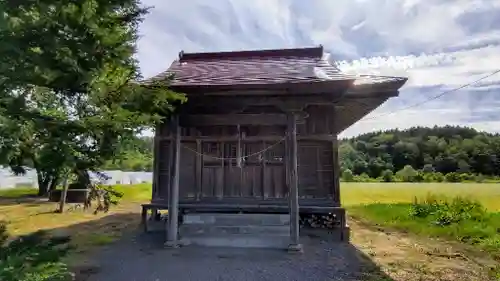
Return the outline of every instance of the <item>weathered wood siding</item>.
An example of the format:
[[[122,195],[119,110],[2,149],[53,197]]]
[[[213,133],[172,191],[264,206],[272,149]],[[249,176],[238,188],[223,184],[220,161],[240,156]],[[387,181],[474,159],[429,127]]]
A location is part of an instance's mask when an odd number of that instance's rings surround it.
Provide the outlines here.
[[[285,151],[287,143],[284,139],[286,128],[282,126],[241,126],[242,138],[240,144],[241,156],[247,156],[238,168],[237,161],[237,128],[233,126],[216,126],[212,127],[186,128],[182,130],[180,174],[180,200],[194,200],[215,199],[220,200],[236,198],[261,200],[272,199],[284,199],[288,197]],[[329,199],[332,203],[337,201],[335,197],[338,180],[335,161],[336,147],[335,117],[333,108],[325,106],[309,106],[306,110],[309,116],[304,123],[297,126],[299,138],[298,143],[299,198],[304,199]],[[158,193],[152,198],[164,200],[168,198],[168,189],[170,182],[170,152],[171,142],[166,124],[160,131],[158,154]]]

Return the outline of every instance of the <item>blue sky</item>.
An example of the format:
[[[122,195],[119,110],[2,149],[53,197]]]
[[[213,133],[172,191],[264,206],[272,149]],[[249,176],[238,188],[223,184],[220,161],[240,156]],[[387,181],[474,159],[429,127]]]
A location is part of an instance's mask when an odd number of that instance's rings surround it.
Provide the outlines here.
[[[141,26],[140,30],[141,36],[138,47],[138,57],[143,75],[149,77],[166,69],[177,56],[180,50],[188,52],[297,47],[306,47],[322,44],[344,71],[353,73],[409,76],[409,83],[402,89],[399,97],[391,99],[368,116],[343,132],[344,137],[380,129],[403,128],[419,125],[425,126],[440,125],[463,125],[493,132],[500,132],[500,73],[475,85],[412,109],[396,111],[409,105],[420,102],[439,93],[473,81],[500,68],[500,0],[264,0],[142,0],[143,4],[154,7]],[[386,114],[396,110],[395,114]]]

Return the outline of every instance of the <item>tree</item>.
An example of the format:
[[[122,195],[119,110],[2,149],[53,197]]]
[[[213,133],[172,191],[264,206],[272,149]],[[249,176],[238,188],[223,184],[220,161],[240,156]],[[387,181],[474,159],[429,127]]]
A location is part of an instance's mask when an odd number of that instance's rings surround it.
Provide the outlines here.
[[[433,166],[431,165],[433,164],[425,164],[422,169],[422,172],[427,173],[431,173],[435,172],[435,170]]]
[[[352,171],[348,169],[346,169],[342,171],[342,179],[347,182],[349,182],[353,181],[354,177]]]
[[[382,180],[385,182],[391,182],[395,179],[393,177],[393,172],[390,170],[386,170],[382,172]]]
[[[408,182],[413,182],[418,174],[418,172],[410,165],[406,165],[403,169],[397,172],[397,176],[401,178],[403,181]]]
[[[445,174],[453,172],[481,174],[487,177],[500,175],[500,135],[480,132],[470,128],[452,126],[436,127],[431,128],[415,127],[404,130],[389,130],[382,132],[367,133],[353,138],[341,141],[339,152],[342,168],[348,168],[356,175],[366,173],[373,177],[378,176],[378,171],[382,166],[384,170],[389,169],[394,173],[404,168],[405,165],[410,165],[417,170],[421,170],[425,173],[440,173]],[[424,176],[428,181],[435,176]]]
[[[141,6],[138,0],[98,0],[66,1],[14,1],[0,0],[0,78],[0,115],[3,121],[0,127],[0,143],[4,144],[0,150],[1,162],[7,163],[17,171],[23,173],[23,165],[32,166],[37,170],[41,195],[60,182],[60,171],[63,167],[72,169],[82,182],[90,182],[88,172],[99,168],[108,160],[115,158],[123,152],[123,144],[145,129],[152,127],[184,100],[184,96],[168,90],[168,80],[142,83],[138,65],[134,57],[138,26],[148,9]]]

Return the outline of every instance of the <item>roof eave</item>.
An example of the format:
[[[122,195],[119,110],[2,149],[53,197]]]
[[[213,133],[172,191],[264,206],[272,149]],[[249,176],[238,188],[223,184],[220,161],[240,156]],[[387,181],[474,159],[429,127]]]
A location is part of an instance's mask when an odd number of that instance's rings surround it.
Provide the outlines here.
[[[287,82],[270,84],[266,83],[222,84],[180,84],[172,83],[170,87],[172,90],[189,94],[206,94],[222,92],[245,92],[247,95],[249,91],[268,91],[277,94],[313,94],[326,93],[334,90],[339,91],[344,91],[352,87],[355,80],[353,79],[346,79],[344,80],[331,80],[317,81],[313,82],[309,81]]]

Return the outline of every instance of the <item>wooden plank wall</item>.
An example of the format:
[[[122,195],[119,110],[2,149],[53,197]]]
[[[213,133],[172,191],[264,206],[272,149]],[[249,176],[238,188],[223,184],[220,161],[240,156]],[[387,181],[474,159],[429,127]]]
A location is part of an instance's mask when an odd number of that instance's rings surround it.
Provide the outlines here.
[[[236,155],[237,141],[203,141],[192,136],[234,136],[237,129],[220,126],[199,128],[183,128],[182,135],[189,137],[182,141],[180,179],[180,193],[181,199],[226,198],[252,198],[261,199],[284,198],[288,196],[288,190],[286,181],[284,156],[285,142],[276,145],[277,141],[258,140],[258,136],[284,136],[285,127],[277,127],[271,126],[265,127],[249,126],[242,129],[253,141],[241,141],[242,155],[256,154],[245,159],[241,168],[237,166]],[[301,137],[298,142],[299,188],[299,197],[308,199],[319,198],[335,200],[338,195],[338,172],[334,171],[339,167],[335,162],[338,158],[336,148],[335,117],[331,107],[310,106],[306,109],[309,115],[304,124],[298,125],[298,133]],[[170,169],[169,155],[171,146],[169,138],[160,138],[158,145],[158,188],[157,199],[166,200],[168,196]],[[168,131],[164,125],[160,132],[162,137],[168,136]],[[331,139],[314,139],[318,135],[330,135]],[[267,148],[272,145],[276,146],[262,153],[256,153]],[[223,160],[218,158],[233,158],[230,160]]]

